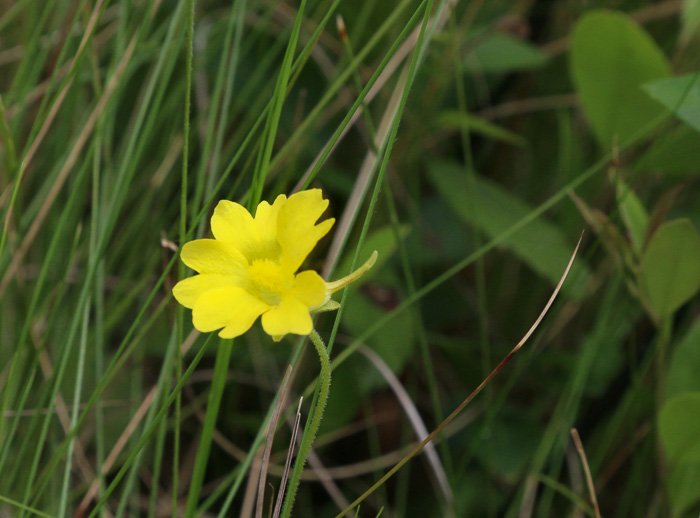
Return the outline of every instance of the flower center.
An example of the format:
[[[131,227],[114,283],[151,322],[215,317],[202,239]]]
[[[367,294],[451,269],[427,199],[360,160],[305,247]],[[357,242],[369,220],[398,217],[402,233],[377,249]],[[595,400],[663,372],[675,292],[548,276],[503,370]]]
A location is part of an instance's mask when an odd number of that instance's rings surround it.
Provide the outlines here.
[[[249,278],[251,282],[251,293],[258,298],[269,305],[278,305],[283,295],[291,286],[295,276],[283,270],[281,266],[276,262],[269,259],[259,259],[253,261],[249,267]]]

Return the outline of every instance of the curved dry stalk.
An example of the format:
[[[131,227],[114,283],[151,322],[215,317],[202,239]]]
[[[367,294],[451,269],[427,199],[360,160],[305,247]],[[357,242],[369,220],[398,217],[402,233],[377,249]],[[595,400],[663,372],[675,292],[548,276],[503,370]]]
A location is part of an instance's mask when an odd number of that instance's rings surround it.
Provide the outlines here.
[[[571,428],[571,435],[578,453],[580,457],[588,488],[589,494],[596,518],[600,518],[601,517],[597,499],[595,489],[587,459],[583,445],[577,430],[576,428]]]

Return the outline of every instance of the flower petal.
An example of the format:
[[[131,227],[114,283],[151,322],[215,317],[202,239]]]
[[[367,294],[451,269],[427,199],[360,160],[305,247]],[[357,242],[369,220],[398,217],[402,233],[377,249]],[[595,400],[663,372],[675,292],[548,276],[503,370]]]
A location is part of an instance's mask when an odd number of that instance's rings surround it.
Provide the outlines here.
[[[231,286],[218,288],[207,292],[196,300],[193,310],[193,323],[195,328],[201,332],[210,332],[218,329],[225,328],[218,334],[223,338],[233,338],[246,332],[252,325],[259,315],[265,312],[270,307],[240,287]]]
[[[224,199],[218,203],[211,220],[212,231],[216,239],[226,243],[237,249],[250,262],[259,259],[270,259],[277,260],[282,252],[277,239],[277,219],[279,211],[286,201],[286,195],[279,195],[272,206],[264,200],[257,207],[255,218],[241,205]]]
[[[246,260],[235,248],[223,242],[210,239],[201,239],[186,243],[182,248],[181,253],[181,260],[189,267],[200,273],[209,273],[226,274],[238,276],[243,275],[247,264]]]
[[[221,274],[206,273],[204,274],[195,275],[178,282],[173,288],[173,294],[177,301],[184,306],[191,309],[193,308],[198,298],[206,293],[215,289],[227,286],[234,286],[238,284],[239,280],[236,276]]]
[[[262,315],[262,323],[264,331],[272,336],[282,336],[286,334],[291,333],[302,335],[307,335],[312,331],[313,326],[307,305],[292,297],[289,297],[282,300],[279,305],[273,307],[268,311]]]
[[[283,263],[292,273],[298,269],[319,240],[329,231],[335,219],[328,219],[315,226],[315,223],[328,206],[328,200],[323,200],[321,189],[313,189],[293,194],[280,209],[277,224],[277,239],[283,250]]]
[[[298,273],[288,293],[288,295],[293,297],[305,304],[308,308],[319,305],[324,301],[326,294],[325,283],[319,274],[312,270],[309,270]]]
[[[282,194],[277,197],[272,205],[263,200],[256,209],[255,220],[256,230],[259,237],[260,241],[264,243],[269,242],[277,243],[277,221],[280,208],[286,203],[287,199],[286,195]]]
[[[246,208],[237,203],[226,200],[221,200],[217,205],[211,220],[212,233],[216,239],[232,246],[241,252],[244,256],[249,257],[249,252],[256,249],[258,240],[256,226],[253,218]]]

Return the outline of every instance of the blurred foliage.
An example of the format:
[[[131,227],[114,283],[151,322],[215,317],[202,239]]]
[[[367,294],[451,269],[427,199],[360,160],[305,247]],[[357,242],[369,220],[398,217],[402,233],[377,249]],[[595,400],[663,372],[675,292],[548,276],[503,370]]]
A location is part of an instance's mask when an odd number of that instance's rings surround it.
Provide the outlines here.
[[[417,39],[424,4],[416,0],[387,2],[308,0],[295,56],[265,185],[255,183],[268,106],[273,94],[300,2],[197,0],[194,24],[191,133],[182,131],[187,80],[186,2],[41,0],[0,0],[0,213],[4,227],[0,259],[0,516],[33,516],[18,503],[58,517],[103,509],[113,516],[170,516],[173,500],[184,506],[210,391],[217,339],[194,335],[186,313],[184,370],[199,361],[183,385],[180,421],[166,400],[176,386],[176,310],[170,291],[176,280],[183,143],[189,143],[186,226],[196,238],[210,235],[208,219],[218,198],[246,203],[255,187],[263,186],[263,200],[294,190],[337,132],[346,129],[310,184],[323,189],[337,224],[307,263],[340,278],[350,270],[364,229],[358,261],[379,249],[376,268],[347,293],[331,360],[360,344],[372,348],[391,368],[430,432],[479,385],[537,320],[584,229],[582,247],[561,295],[531,340],[439,438],[435,447],[449,484],[441,488],[429,462],[416,458],[363,502],[358,516],[521,516],[546,517],[592,514],[582,467],[568,432],[575,426],[581,434],[603,516],[696,517],[700,511],[700,297],[700,74],[700,1],[462,2],[436,1],[385,174],[379,175],[387,136]],[[370,487],[416,443],[416,432],[386,378],[369,358],[355,351],[334,370],[327,412],[295,506],[296,516],[333,516]],[[295,352],[302,351],[281,425],[275,437],[269,481],[277,489],[290,437],[286,419],[319,372],[313,350],[291,336],[275,345],[256,327],[235,343],[199,507],[199,516],[238,516],[257,486],[255,469],[234,483]],[[378,78],[360,116],[347,119],[364,87]],[[324,340],[331,336],[335,314],[320,314],[315,323]],[[176,453],[181,483],[174,497],[171,477]],[[337,13],[344,19],[347,42],[334,26]],[[93,482],[97,493],[78,511]],[[302,426],[309,414],[309,396],[302,407]],[[181,432],[179,451],[173,451],[176,426]],[[73,448],[66,438],[78,422]]]

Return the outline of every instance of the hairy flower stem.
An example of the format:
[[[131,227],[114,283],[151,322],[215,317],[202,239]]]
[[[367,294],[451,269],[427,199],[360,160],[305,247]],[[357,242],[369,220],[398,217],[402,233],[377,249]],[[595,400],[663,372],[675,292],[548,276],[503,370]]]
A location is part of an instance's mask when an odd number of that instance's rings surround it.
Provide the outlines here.
[[[321,365],[321,372],[319,378],[319,387],[312,416],[303,436],[293,472],[291,476],[289,485],[282,514],[282,518],[289,518],[306,460],[318,432],[328,398],[331,379],[331,372],[329,358],[326,347],[322,339],[315,329],[310,334],[311,343],[313,343],[318,353]]]

